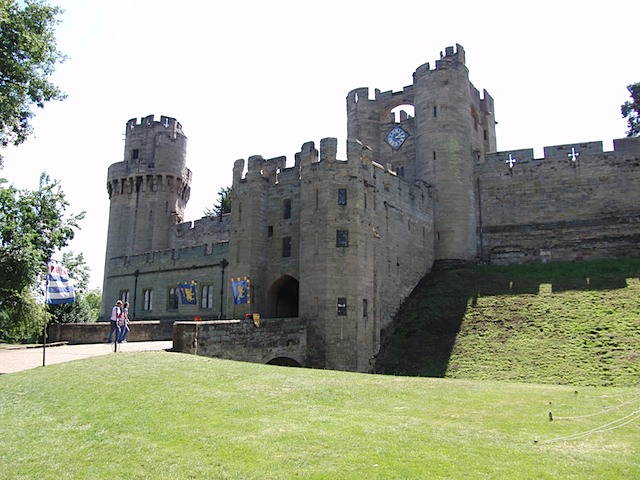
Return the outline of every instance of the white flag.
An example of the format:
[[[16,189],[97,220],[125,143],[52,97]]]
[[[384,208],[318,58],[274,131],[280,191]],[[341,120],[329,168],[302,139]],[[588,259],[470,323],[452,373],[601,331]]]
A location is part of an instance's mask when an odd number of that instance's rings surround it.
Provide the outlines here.
[[[52,259],[48,264],[46,303],[49,304],[56,304],[71,303],[75,301],[74,289],[70,282],[67,271],[63,264],[60,262]]]

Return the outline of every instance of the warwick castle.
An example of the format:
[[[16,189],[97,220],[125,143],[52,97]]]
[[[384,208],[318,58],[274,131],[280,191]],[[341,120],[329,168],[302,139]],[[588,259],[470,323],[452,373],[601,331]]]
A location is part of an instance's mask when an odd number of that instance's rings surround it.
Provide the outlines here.
[[[434,65],[424,64],[413,72],[413,83],[396,92],[358,88],[347,93],[347,159],[337,159],[337,139],[329,138],[303,144],[291,166],[284,157],[237,160],[232,170],[231,213],[185,223],[184,214],[189,198],[192,173],[186,166],[187,139],[175,118],[151,116],[127,121],[124,160],[109,166],[107,182],[110,209],[103,292],[102,319],[107,319],[116,298],[130,301],[129,315],[134,320],[179,321],[237,319],[256,313],[263,319],[287,319],[304,327],[303,366],[367,372],[379,349],[381,331],[389,326],[400,306],[421,279],[434,268],[477,262],[510,264],[640,256],[640,138],[615,139],[613,151],[604,152],[600,141],[544,147],[544,158],[534,158],[532,149],[497,152],[494,101],[485,89],[481,93],[470,81],[462,46],[446,48]],[[235,280],[245,282],[246,303],[239,303],[233,288]],[[181,288],[187,283],[196,295],[185,302]]]

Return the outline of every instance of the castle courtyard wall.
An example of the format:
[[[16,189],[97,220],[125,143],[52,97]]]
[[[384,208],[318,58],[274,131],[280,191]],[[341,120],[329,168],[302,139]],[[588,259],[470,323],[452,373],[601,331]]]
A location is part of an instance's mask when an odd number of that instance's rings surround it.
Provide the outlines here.
[[[106,261],[105,276],[106,280],[103,294],[111,303],[103,318],[108,320],[108,315],[115,300],[123,297],[122,292],[126,291],[130,302],[129,315],[133,320],[159,320],[163,321],[190,320],[197,316],[207,320],[222,318],[226,313],[226,304],[228,292],[228,280],[222,264],[228,256],[228,242],[214,245],[204,245],[152,252],[145,254],[113,258]],[[196,283],[197,301],[195,305],[178,302],[177,308],[168,308],[169,303],[168,294],[170,288],[177,288],[180,283],[185,284]],[[211,286],[214,293],[212,306],[203,309],[201,305],[201,291],[203,286]],[[152,291],[152,309],[144,309],[145,291]]]

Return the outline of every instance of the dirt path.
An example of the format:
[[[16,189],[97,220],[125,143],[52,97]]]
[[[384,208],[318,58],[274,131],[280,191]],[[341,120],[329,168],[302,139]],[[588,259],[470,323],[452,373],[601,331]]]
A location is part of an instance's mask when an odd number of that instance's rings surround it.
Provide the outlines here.
[[[0,350],[0,374],[6,374],[43,366],[43,346],[36,347],[12,346],[3,346]],[[44,351],[44,366],[80,359],[101,355],[107,355],[113,353],[113,344],[100,344],[66,345],[47,346]],[[170,341],[144,342],[129,342],[119,345],[120,351],[127,352],[154,350],[166,350],[172,348],[174,342]]]

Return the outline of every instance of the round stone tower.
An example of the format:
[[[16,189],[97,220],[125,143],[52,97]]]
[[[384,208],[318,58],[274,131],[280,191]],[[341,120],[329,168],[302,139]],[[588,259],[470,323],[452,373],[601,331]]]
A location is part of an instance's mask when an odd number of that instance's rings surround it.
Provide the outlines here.
[[[416,120],[415,157],[416,178],[424,180],[433,187],[434,205],[435,254],[437,260],[473,260],[477,254],[476,213],[474,182],[474,170],[481,148],[475,144],[476,134],[474,130],[473,102],[471,92],[475,90],[469,80],[469,72],[465,64],[465,52],[458,44],[456,48],[448,47],[433,70],[427,63],[415,70],[413,89]]]
[[[182,222],[190,193],[191,173],[186,167],[186,153],[187,139],[180,124],[173,118],[162,116],[160,121],[155,121],[153,116],[148,116],[137,123],[137,119],[129,120],[126,125],[124,160],[109,167],[108,171],[107,188],[110,200],[110,207],[105,270],[112,258],[140,254],[169,248],[169,241],[173,225]]]

